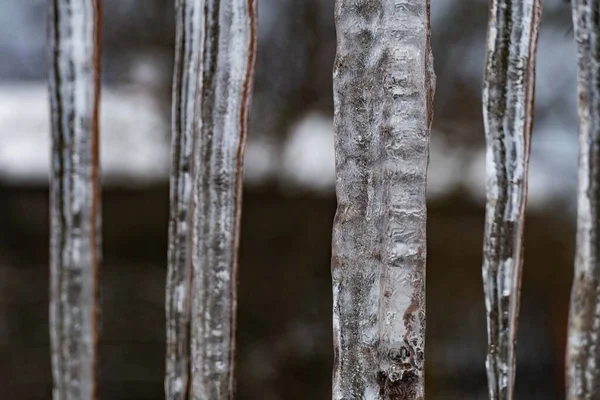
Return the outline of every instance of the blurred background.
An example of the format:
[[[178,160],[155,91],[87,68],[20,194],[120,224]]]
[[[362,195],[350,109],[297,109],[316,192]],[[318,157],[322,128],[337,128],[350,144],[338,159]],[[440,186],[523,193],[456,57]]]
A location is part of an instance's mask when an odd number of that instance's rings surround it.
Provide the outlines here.
[[[330,399],[332,356],[330,260],[331,223],[335,212],[331,73],[335,49],[332,0],[259,0],[259,46],[255,89],[246,159],[239,285],[237,399]],[[164,289],[166,268],[171,87],[174,32],[173,0],[104,0],[101,124],[101,154],[103,177],[104,256],[102,287],[100,395],[101,399],[163,399],[164,362]],[[429,175],[428,267],[427,280],[427,393],[429,399],[486,399],[485,362],[486,345],[485,316],[480,269],[484,210],[484,136],[481,113],[481,95],[488,5],[488,0],[431,0],[433,46],[437,83]],[[0,28],[0,399],[51,399],[51,383],[48,328],[48,230],[49,110],[46,82],[46,0],[1,0]],[[573,259],[577,153],[576,57],[571,28],[570,5],[563,0],[544,0],[537,69],[535,130],[532,149],[523,288],[518,350],[517,399],[564,399],[563,358]]]

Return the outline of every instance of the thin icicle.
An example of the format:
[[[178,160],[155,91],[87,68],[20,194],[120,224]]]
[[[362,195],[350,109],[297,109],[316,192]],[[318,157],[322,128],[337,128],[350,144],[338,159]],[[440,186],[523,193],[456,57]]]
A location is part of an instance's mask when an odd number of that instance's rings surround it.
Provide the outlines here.
[[[490,399],[512,399],[515,373],[515,350],[521,279],[522,255],[522,243],[527,185],[527,175],[532,125],[535,76],[535,57],[541,13],[541,0],[492,0],[488,33],[488,45],[483,98],[483,108],[487,147],[487,199],[483,266],[482,270],[487,314],[488,336],[488,354],[486,362]]]
[[[50,4],[49,25],[49,44],[50,52],[49,85],[51,97],[52,145],[52,168],[50,185],[51,219],[51,236],[50,257],[51,261],[50,326],[54,385],[53,396],[55,400],[73,400],[94,399],[96,395],[96,366],[98,295],[98,270],[100,258],[100,207],[98,162],[99,35],[100,4],[95,0],[52,0]]]
[[[338,42],[334,72],[336,183],[338,205],[333,231],[332,266],[334,305],[334,359],[333,399],[424,399],[424,383],[426,216],[425,192],[434,79],[430,49],[429,0],[336,0],[335,15]]]
[[[574,279],[571,296],[567,353],[566,358],[567,400],[600,398],[600,266],[599,258],[600,246],[598,220],[599,216],[600,184],[600,38],[600,2],[596,0],[572,0],[574,29],[578,50],[578,75],[580,143],[577,233],[577,244]]]
[[[192,268],[190,252],[191,230],[191,208],[193,153],[195,138],[198,133],[198,122],[195,116],[199,105],[199,76],[203,45],[203,0],[176,0],[176,42],[175,67],[173,85],[172,134],[172,166],[170,182],[170,207],[167,284],[166,289],[166,299],[167,343],[165,389],[167,400],[186,400],[189,380],[189,334]]]
[[[241,214],[242,164],[253,79],[256,45],[256,0],[203,0],[189,5],[190,31],[203,42],[191,50],[193,58],[197,56],[196,51],[201,51],[196,87],[197,93],[193,107],[195,114],[190,216],[190,253],[192,269],[191,292],[184,302],[191,301],[190,318],[190,370],[189,398],[193,400],[232,399],[234,387],[235,321],[236,314],[237,255]],[[182,75],[192,74],[193,70],[185,69]]]

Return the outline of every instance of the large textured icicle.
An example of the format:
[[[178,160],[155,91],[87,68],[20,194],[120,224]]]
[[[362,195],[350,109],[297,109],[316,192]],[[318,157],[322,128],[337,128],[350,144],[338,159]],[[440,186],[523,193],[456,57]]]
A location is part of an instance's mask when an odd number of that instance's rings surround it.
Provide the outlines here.
[[[51,264],[50,325],[54,387],[53,396],[55,400],[73,400],[94,399],[96,395],[96,365],[98,297],[98,270],[100,258],[100,208],[98,158],[99,37],[99,2],[95,0],[52,0],[50,4],[49,25],[49,84],[51,98],[52,144],[52,163],[50,187],[51,217],[51,237],[50,256]]]
[[[165,386],[166,398],[170,400],[186,400],[189,380],[189,334],[192,268],[191,261],[191,215],[192,171],[194,160],[194,142],[199,130],[199,121],[196,115],[199,104],[200,61],[202,56],[203,22],[202,14],[204,1],[200,0],[177,0],[175,5],[176,9],[176,45],[172,111],[172,162],[170,184],[170,207],[167,284],[166,297],[167,346]]]
[[[237,262],[241,208],[242,165],[253,79],[256,47],[256,0],[179,0],[177,4],[178,25],[177,44],[177,62],[174,83],[173,160],[169,257],[169,271],[167,291],[168,344],[166,390],[168,399],[185,399],[201,400],[232,399],[234,386],[233,367],[234,362]]]
[[[541,0],[492,0],[489,25],[487,58],[483,96],[483,108],[487,147],[487,198],[483,266],[482,270],[487,314],[488,336],[488,354],[486,362],[490,399],[512,399],[515,373],[515,350],[521,279],[522,255],[522,243],[527,184],[527,175],[532,125],[535,76],[535,57],[541,13]]]
[[[337,213],[334,221],[332,251],[334,352],[333,399],[424,399],[424,383],[426,216],[425,192],[434,81],[430,48],[429,0],[336,0],[335,15],[338,42],[334,71],[335,129]]]
[[[600,192],[600,22],[600,2],[596,0],[572,0],[574,29],[578,50],[578,74],[580,147],[576,258],[574,278],[571,296],[567,353],[566,356],[567,400],[600,398],[600,235],[598,224]]]

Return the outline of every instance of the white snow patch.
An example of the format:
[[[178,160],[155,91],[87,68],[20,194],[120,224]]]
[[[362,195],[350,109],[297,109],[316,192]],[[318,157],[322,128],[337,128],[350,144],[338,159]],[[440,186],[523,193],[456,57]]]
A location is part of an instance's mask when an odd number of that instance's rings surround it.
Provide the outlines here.
[[[577,128],[573,126],[572,131],[551,118],[547,118],[534,127],[528,179],[528,186],[527,209],[543,209],[551,204],[568,204],[568,212],[575,212],[577,185],[577,169],[578,151]],[[485,151],[483,148],[473,155],[466,168],[466,172],[463,177],[463,185],[474,199],[483,203],[485,199],[486,160]]]
[[[169,158],[168,127],[157,103],[147,93],[123,89],[102,88],[100,117],[100,152],[103,182],[111,184],[127,182],[127,184],[143,184],[157,179],[166,180],[169,172]],[[0,168],[0,181],[39,184],[47,184],[50,167],[50,130],[49,97],[46,86],[42,84],[3,85],[0,89]]]
[[[430,157],[428,169],[427,186],[427,192],[428,198],[436,198],[454,190],[460,185],[464,159],[468,154],[460,148],[450,146],[447,139],[438,132],[433,131],[431,136],[430,143]]]
[[[140,185],[167,181],[170,167],[170,147],[168,113],[164,113],[155,99],[147,92],[124,87],[119,88],[103,87],[101,98],[101,158],[103,183],[111,185]],[[335,185],[333,124],[331,116],[315,112],[308,114],[292,127],[283,146],[273,139],[258,135],[249,135],[245,159],[245,183],[251,186],[270,180],[279,181],[284,188],[298,188],[319,193],[331,193]],[[50,165],[49,100],[46,84],[0,85],[0,181],[47,185]],[[570,205],[569,211],[574,211],[576,206],[577,158],[578,146],[575,100],[576,95],[574,87],[563,112],[546,115],[535,122],[530,165],[528,207],[538,209],[557,202]],[[438,199],[462,187],[478,202],[485,203],[485,151],[483,147],[477,150],[463,148],[436,130],[431,134],[430,159],[428,174],[428,199]]]
[[[290,184],[304,188],[319,191],[332,191],[335,183],[334,142],[332,117],[314,113],[308,115],[292,128],[283,150],[282,171],[282,183]]]
[[[273,141],[259,135],[256,139],[252,137],[248,139],[245,152],[244,163],[244,182],[250,184],[259,184],[271,179],[276,176],[279,162],[277,152],[277,146]]]
[[[456,7],[456,0],[435,0],[431,1],[430,10],[431,26],[438,26],[444,23],[449,13],[452,8]]]

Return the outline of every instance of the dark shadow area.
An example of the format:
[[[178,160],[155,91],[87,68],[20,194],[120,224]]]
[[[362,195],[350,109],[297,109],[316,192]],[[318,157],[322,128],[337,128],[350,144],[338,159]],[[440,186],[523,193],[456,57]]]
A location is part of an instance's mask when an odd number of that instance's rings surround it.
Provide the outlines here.
[[[335,206],[333,197],[285,196],[269,188],[245,193],[239,282],[237,392],[238,399],[329,399],[332,355],[330,268],[330,235]],[[102,317],[100,385],[102,399],[164,399],[162,382],[164,369],[164,295],[168,198],[166,185],[142,190],[108,190],[104,192],[104,262],[102,270]],[[484,309],[480,270],[483,212],[478,206],[457,196],[445,202],[429,204],[429,261],[427,279],[427,387],[429,399],[487,398],[484,366],[486,343]],[[2,186],[0,195],[0,399],[50,399],[51,385],[48,333],[47,190]],[[517,397],[531,399],[561,399],[563,354],[573,248],[573,229],[557,214],[531,215],[527,221],[526,248],[519,344]]]

